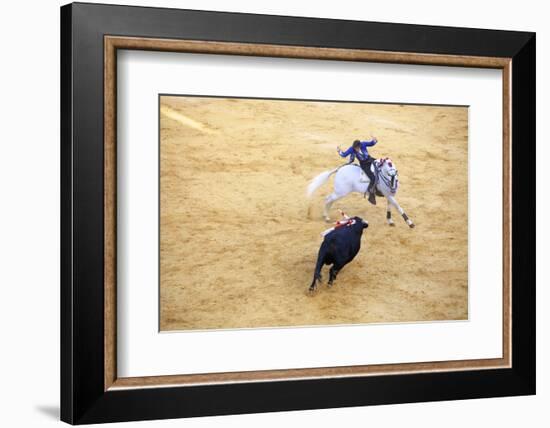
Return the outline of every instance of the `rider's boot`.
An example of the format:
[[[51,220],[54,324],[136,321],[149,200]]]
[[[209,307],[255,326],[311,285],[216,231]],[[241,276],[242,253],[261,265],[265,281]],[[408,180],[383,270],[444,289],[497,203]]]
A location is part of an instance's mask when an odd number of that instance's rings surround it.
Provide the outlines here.
[[[368,200],[371,204],[376,205],[376,200],[375,196],[374,187],[372,184],[369,184],[367,191],[369,194]]]
[[[376,205],[376,201],[375,194],[372,190],[370,193],[369,191],[369,196],[368,200],[371,204]]]

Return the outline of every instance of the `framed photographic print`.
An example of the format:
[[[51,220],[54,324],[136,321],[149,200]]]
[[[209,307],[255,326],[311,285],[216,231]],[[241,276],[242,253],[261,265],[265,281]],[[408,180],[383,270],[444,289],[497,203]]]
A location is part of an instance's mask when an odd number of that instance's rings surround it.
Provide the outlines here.
[[[62,205],[61,358],[61,420],[75,424],[535,394],[535,37],[533,33],[75,3],[61,8],[61,183]]]

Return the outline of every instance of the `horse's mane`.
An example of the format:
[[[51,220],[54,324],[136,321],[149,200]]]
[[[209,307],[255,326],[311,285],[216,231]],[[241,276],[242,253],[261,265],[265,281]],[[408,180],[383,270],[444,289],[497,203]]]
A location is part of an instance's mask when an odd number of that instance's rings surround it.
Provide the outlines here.
[[[388,157],[384,157],[386,158],[380,158],[379,161],[379,168],[381,168],[387,161],[389,164],[391,168],[392,166],[392,160]]]

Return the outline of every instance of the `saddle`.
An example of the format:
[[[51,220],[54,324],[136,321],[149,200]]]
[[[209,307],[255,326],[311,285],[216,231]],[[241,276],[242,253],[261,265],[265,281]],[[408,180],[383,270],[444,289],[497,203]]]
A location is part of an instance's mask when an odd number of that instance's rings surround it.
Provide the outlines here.
[[[373,184],[374,188],[374,195],[379,196],[384,196],[378,189],[377,184],[379,180],[379,166],[380,160],[374,160],[371,164],[371,171],[373,172],[375,179]],[[359,181],[363,183],[368,183],[369,179],[367,175],[361,167],[359,166],[361,168]],[[369,196],[369,200],[372,204],[376,204],[374,196]],[[365,199],[367,197],[368,189],[364,195]]]
[[[375,161],[371,163],[371,170],[373,173],[375,177],[375,186],[378,182],[379,176],[378,162],[380,161],[376,160]],[[360,177],[359,179],[361,183],[365,183],[369,182],[369,179],[367,175],[362,168],[358,165],[357,165],[360,169]]]

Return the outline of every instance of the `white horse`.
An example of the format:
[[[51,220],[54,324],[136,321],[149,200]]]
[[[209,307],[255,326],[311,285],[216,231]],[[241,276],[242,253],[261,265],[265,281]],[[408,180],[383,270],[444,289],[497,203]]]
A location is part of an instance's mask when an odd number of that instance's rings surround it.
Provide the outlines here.
[[[326,183],[332,174],[336,173],[334,181],[334,191],[325,198],[324,213],[324,217],[326,221],[330,221],[329,211],[333,203],[352,192],[357,192],[362,194],[366,194],[369,184],[369,177],[364,173],[359,165],[350,163],[338,167],[332,170],[323,172],[313,179],[308,186],[307,191],[307,196],[311,197],[315,191],[325,183]],[[379,171],[376,187],[376,192],[378,196],[384,196],[387,200],[387,221],[390,226],[395,225],[391,217],[391,206],[395,207],[406,222],[412,229],[415,225],[398,203],[395,198],[399,185],[398,172],[390,158],[385,158],[374,161],[370,169],[376,174],[374,162]]]

